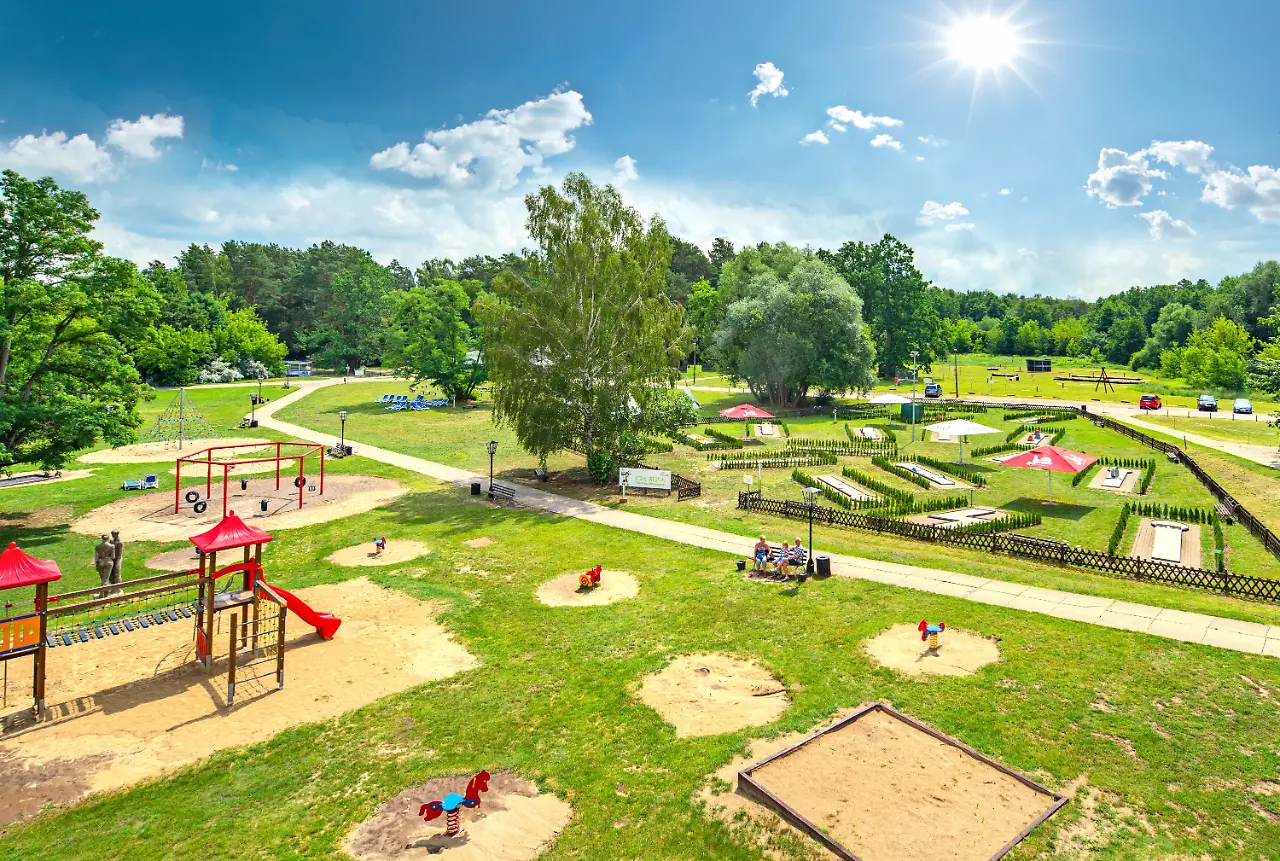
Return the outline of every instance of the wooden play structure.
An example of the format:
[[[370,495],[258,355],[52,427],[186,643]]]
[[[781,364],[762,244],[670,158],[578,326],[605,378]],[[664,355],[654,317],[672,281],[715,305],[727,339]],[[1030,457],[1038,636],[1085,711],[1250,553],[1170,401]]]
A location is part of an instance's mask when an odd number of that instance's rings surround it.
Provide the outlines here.
[[[1054,377],[1054,381],[1089,382],[1095,383],[1095,391],[1114,392],[1114,385],[1132,385],[1146,382],[1141,378],[1135,377],[1113,376],[1108,373],[1105,367],[1102,367],[1097,375],[1092,376],[1076,374],[1059,375]]]
[[[273,537],[261,529],[247,525],[232,510],[214,527],[189,539],[196,548],[198,564],[195,568],[49,596],[48,583],[61,578],[56,563],[29,556],[12,543],[0,556],[0,591],[35,586],[33,598],[7,601],[0,623],[0,663],[29,655],[34,656],[33,691],[35,718],[44,716],[47,649],[62,648],[192,619],[196,659],[212,674],[215,665],[214,640],[219,614],[229,609],[227,706],[233,705],[236,685],[274,675],[278,687],[283,687],[286,625],[290,611],[325,639],[332,639],[342,620],[330,613],[318,612],[290,592],[263,580],[262,549]],[[219,567],[218,554],[241,550],[240,559]]]
[[[325,449],[323,444],[292,441],[261,444],[211,446],[175,459],[175,479],[174,514],[178,513],[183,500],[192,505],[197,513],[203,513],[212,494],[213,475],[219,468],[222,472],[222,517],[227,517],[228,486],[230,473],[238,466],[273,462],[275,466],[275,489],[279,491],[282,474],[281,463],[296,460],[297,474],[293,481],[298,493],[298,508],[303,508],[303,490],[309,486],[305,473],[305,460],[314,454],[319,460],[319,472],[318,493],[324,495]],[[206,469],[206,488],[204,498],[200,499],[199,490],[188,489],[184,495],[181,489],[183,463],[189,466],[205,465]],[[259,449],[274,445],[276,454],[262,457],[223,460],[218,458],[233,453],[238,449]],[[215,452],[225,453],[215,457]]]

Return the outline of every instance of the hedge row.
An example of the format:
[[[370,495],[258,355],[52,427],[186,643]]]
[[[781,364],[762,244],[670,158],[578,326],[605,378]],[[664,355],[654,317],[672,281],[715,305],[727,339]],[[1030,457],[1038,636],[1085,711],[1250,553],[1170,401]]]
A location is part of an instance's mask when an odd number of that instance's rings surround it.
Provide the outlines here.
[[[1124,537],[1131,511],[1130,503],[1126,502],[1122,507],[1114,528],[1109,540],[1107,553],[1111,556],[1115,556],[1120,544]]]
[[[1222,526],[1219,518],[1214,517],[1212,524],[1215,549],[1216,570],[1220,573],[1225,570],[1225,541]]]
[[[1141,501],[1125,502],[1132,510],[1140,516],[1164,520],[1187,521],[1199,524],[1212,524],[1217,518],[1217,514],[1213,509],[1191,506],[1173,505]]]
[[[1008,531],[1041,525],[1042,519],[1039,514],[1032,512],[1014,512],[1005,514],[1000,517],[992,519],[978,521],[955,528],[961,531],[972,533],[985,534]]]
[[[978,458],[996,455],[1008,452],[1021,450],[1023,448],[1018,443],[1006,442],[994,445],[977,447],[971,448],[970,455],[973,458]]]
[[[708,460],[718,462],[722,470],[752,469],[757,467],[766,468],[789,468],[815,466],[829,466],[837,464],[837,458],[833,455],[816,454],[812,455],[780,456],[770,456],[747,452],[713,453],[707,455]]]
[[[1003,420],[1008,421],[1014,421],[1029,418],[1037,418],[1039,423],[1054,422],[1072,420],[1078,418],[1078,413],[1070,410],[1048,408],[1041,410],[1028,410],[1004,413]]]
[[[818,482],[809,474],[798,468],[792,470],[791,479],[803,487],[816,487],[825,498],[848,510],[872,508],[882,505],[882,501],[875,499],[855,500],[827,485]]]
[[[850,467],[843,467],[842,474],[865,489],[897,502],[908,503],[914,501],[915,497],[913,493],[893,486],[877,479],[857,469]]]
[[[745,446],[741,439],[711,427],[706,427],[704,430],[704,435],[711,437],[725,444],[726,446],[737,449],[741,449]]]
[[[913,483],[925,489],[931,489],[934,485],[929,480],[897,465],[884,456],[878,455],[871,458],[874,465],[905,480]]]
[[[955,463],[924,455],[912,455],[909,459],[913,462],[928,466],[940,472],[948,473],[978,487],[987,486],[982,472],[975,468],[968,465]]]
[[[878,454],[895,454],[897,450],[895,445],[882,441],[856,439],[844,440],[795,437],[787,439],[786,452],[827,453],[849,456],[872,456]]]
[[[963,495],[914,497],[908,502],[895,502],[869,513],[877,514],[888,517],[900,517],[951,509],[964,508],[969,506],[968,497]]]

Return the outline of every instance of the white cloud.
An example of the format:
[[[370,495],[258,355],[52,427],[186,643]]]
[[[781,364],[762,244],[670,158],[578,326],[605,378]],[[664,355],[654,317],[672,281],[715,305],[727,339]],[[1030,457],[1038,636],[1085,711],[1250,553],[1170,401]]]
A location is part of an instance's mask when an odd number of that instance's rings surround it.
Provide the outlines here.
[[[1110,208],[1141,205],[1143,197],[1152,189],[1152,178],[1168,178],[1163,171],[1151,169],[1144,150],[1131,155],[1119,149],[1105,148],[1100,151],[1097,170],[1088,177],[1086,187],[1088,194],[1098,197]]]
[[[107,129],[106,142],[133,156],[146,159],[155,159],[161,154],[154,146],[155,139],[164,138],[182,138],[184,131],[184,118],[178,115],[156,114],[151,116],[143,115],[136,121],[114,120]]]
[[[221,161],[211,161],[207,158],[202,158],[201,169],[209,169],[228,172],[237,172],[240,168],[232,163],[225,163]]]
[[[591,123],[592,119],[579,93],[571,90],[526,103],[514,109],[489,111],[482,119],[451,128],[427,131],[422,142],[412,147],[404,141],[373,155],[369,164],[376,169],[395,169],[421,179],[439,179],[451,186],[477,184],[485,187],[503,189],[512,188],[525,168],[541,169],[546,157],[564,154],[574,148],[575,140],[567,133]]]
[[[1226,209],[1243,206],[1262,223],[1280,223],[1280,170],[1269,166],[1250,166],[1245,172],[1235,168],[1224,170],[1215,170],[1205,175],[1201,200]]]
[[[863,130],[869,130],[879,127],[895,127],[903,125],[902,121],[888,116],[865,115],[860,111],[850,109],[843,105],[838,105],[827,109],[827,113],[830,119],[830,125],[838,131],[844,131],[843,126],[850,125]]]
[[[958,222],[954,223],[946,224],[945,230],[948,232],[971,231],[975,228],[975,224],[971,222]]]
[[[782,85],[784,73],[771,62],[765,62],[756,65],[752,73],[757,78],[758,82],[754,89],[747,94],[753,108],[757,106],[759,98],[763,95],[770,95],[774,97],[786,97],[790,92]]]
[[[948,146],[949,142],[947,139],[934,136],[918,136],[917,139],[920,143],[931,146],[938,147]]]
[[[888,147],[900,151],[902,150],[902,143],[898,141],[888,134],[878,134],[870,142],[871,146],[879,148]]]
[[[1001,196],[1008,196],[1012,194],[1012,190],[1008,188],[1001,188],[998,193]]]
[[[952,221],[970,213],[961,203],[955,201],[945,204],[930,200],[924,203],[917,219],[917,223],[924,226],[930,226],[939,221]]]
[[[84,133],[70,137],[63,131],[43,132],[39,136],[28,134],[12,140],[6,145],[0,145],[0,165],[28,175],[52,174],[79,182],[90,182],[107,177],[113,172],[110,154]]]
[[[628,155],[624,155],[617,159],[614,164],[615,172],[613,182],[616,186],[621,187],[637,179],[639,175],[638,173],[636,160]]]
[[[1143,153],[1155,160],[1177,167],[1183,167],[1187,172],[1195,174],[1214,166],[1211,156],[1214,148],[1206,143],[1195,141],[1171,142],[1154,141]]]
[[[1197,234],[1186,222],[1172,217],[1166,210],[1155,210],[1150,212],[1138,213],[1137,217],[1144,219],[1148,222],[1150,235],[1156,239],[1170,238],[1175,239],[1191,239]]]
[[[822,130],[817,130],[806,135],[800,141],[801,145],[816,144],[829,144],[829,139]]]
[[[915,159],[917,162],[921,162],[925,161],[925,157],[916,154]]]
[[[829,122],[829,126],[834,130],[840,132],[844,132],[848,129],[846,126],[833,120]]]

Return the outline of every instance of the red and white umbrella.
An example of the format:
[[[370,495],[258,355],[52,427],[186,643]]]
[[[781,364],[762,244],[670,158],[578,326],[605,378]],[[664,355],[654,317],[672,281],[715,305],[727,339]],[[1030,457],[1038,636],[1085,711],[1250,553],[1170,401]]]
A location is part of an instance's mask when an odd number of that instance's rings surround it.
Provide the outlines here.
[[[1052,503],[1052,472],[1079,473],[1098,460],[1096,456],[1090,455],[1051,445],[1044,445],[1022,453],[1003,462],[1004,466],[1039,469],[1045,470],[1049,477],[1049,502]]]

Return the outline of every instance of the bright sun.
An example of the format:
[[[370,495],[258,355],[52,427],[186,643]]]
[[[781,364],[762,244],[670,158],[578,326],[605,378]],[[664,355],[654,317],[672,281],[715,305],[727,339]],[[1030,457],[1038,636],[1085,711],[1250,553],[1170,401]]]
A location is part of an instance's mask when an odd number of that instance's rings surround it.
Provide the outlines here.
[[[958,20],[951,26],[946,35],[946,44],[951,58],[963,65],[981,70],[993,70],[1013,66],[1019,55],[1019,50],[1022,43],[1018,30],[1007,18],[983,15],[969,17]]]

